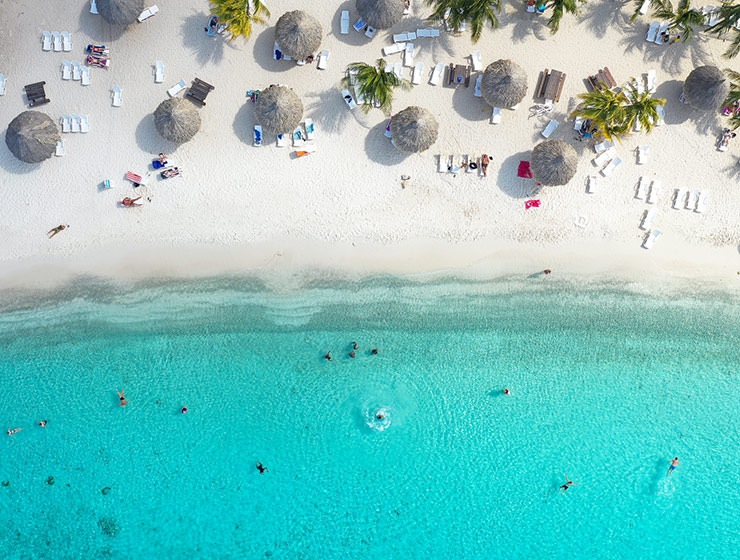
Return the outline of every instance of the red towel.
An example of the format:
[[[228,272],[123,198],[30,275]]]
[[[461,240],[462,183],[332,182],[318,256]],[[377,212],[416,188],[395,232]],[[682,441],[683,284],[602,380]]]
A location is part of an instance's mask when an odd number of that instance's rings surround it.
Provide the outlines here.
[[[520,161],[518,169],[518,177],[525,178],[534,178],[530,168],[530,162],[526,161]]]
[[[129,180],[136,183],[140,183],[142,182],[142,178],[141,176],[129,171],[130,172],[127,172],[125,177]]]
[[[525,203],[525,209],[528,209],[534,207],[539,207],[542,201],[538,200],[527,200]]]

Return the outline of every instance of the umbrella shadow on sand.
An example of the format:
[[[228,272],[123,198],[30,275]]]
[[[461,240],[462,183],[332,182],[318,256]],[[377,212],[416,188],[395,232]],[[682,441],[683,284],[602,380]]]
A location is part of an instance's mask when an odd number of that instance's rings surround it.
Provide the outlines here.
[[[532,192],[536,185],[535,179],[517,177],[517,173],[520,161],[529,161],[531,156],[531,150],[514,154],[505,159],[500,162],[498,174],[496,182],[501,191],[513,198],[523,199],[531,196]]]
[[[453,107],[458,114],[464,118],[471,121],[482,121],[490,119],[492,108],[482,97],[479,98],[474,96],[474,88],[476,76],[471,76],[469,89],[459,85],[453,94],[452,101]]]
[[[133,32],[134,30],[129,28],[134,26],[117,26],[108,24],[101,15],[90,13],[90,2],[83,2],[78,21],[79,26],[77,31],[83,33],[87,36],[101,39],[105,43],[120,39],[126,31]]]
[[[17,174],[24,174],[31,173],[41,168],[41,163],[26,163],[19,160],[10,152],[4,140],[6,131],[2,133],[3,140],[0,149],[0,167],[10,173]]]
[[[253,129],[256,122],[254,111],[254,104],[250,102],[246,102],[240,107],[235,116],[232,127],[235,135],[243,144],[253,145]]]
[[[186,18],[183,23],[181,32],[183,40],[183,46],[191,51],[199,64],[204,65],[211,62],[216,63],[222,59],[227,41],[226,37],[219,35],[212,37],[208,36],[205,29],[211,16],[207,12],[200,11],[194,13]]]
[[[385,136],[386,126],[386,122],[381,122],[368,131],[365,140],[365,152],[372,161],[388,166],[393,166],[401,163],[412,154],[403,152],[395,148],[391,143],[391,139]]]
[[[298,67],[294,61],[276,60],[273,58],[275,38],[275,27],[271,26],[262,31],[254,40],[253,53],[253,60],[261,67],[271,72],[283,72]],[[316,61],[312,64],[306,64],[303,70],[310,71],[311,67],[315,70]]]
[[[178,147],[178,144],[166,140],[160,136],[156,129],[153,114],[148,114],[141,120],[136,129],[135,135],[137,144],[140,149],[150,154],[167,153],[174,153]]]

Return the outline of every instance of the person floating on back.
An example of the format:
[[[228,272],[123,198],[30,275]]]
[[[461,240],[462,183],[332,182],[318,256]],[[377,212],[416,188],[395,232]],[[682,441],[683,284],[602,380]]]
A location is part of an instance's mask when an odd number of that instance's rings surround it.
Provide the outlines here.
[[[117,391],[119,398],[119,405],[125,407],[129,401],[127,400],[126,399],[125,395],[125,391],[120,391],[120,393],[117,389]]]
[[[20,431],[22,431],[23,428],[19,428],[8,429],[7,434],[12,437],[14,437],[14,434]]]
[[[504,388],[503,390],[503,394],[505,395],[509,395],[511,394],[509,389],[508,388]]]
[[[575,482],[569,480],[567,473],[565,473],[566,483],[560,486],[558,489],[564,493],[570,486],[574,485],[578,485],[580,483],[573,483]]]
[[[667,472],[667,475],[671,475],[673,471],[678,467],[679,461],[677,457],[675,457],[671,462]]]

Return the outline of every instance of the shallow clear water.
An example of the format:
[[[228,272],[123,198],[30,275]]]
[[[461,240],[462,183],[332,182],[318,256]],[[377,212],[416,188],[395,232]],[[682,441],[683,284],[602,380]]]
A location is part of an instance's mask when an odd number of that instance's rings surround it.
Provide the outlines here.
[[[142,287],[122,292],[99,286],[77,286],[57,301],[36,298],[6,305],[0,317],[0,423],[25,430],[0,439],[0,497],[0,549],[7,558],[373,558],[657,558],[729,558],[737,555],[740,490],[737,396],[740,331],[737,300],[724,294],[682,299],[633,294],[606,288],[582,292],[542,279],[481,283],[439,282],[422,285],[377,279],[350,285],[315,284],[298,291],[274,294],[246,281],[226,280]],[[371,429],[373,411],[386,407],[385,430]],[[677,455],[681,464],[672,477],[665,476],[669,460]],[[131,403],[117,407],[116,389],[124,389]],[[578,484],[559,494],[566,473]],[[361,345],[356,359],[346,356],[354,339]],[[270,470],[261,476],[254,466],[258,460]],[[49,420],[46,430],[34,425],[41,418]],[[331,348],[334,361],[321,358]]]

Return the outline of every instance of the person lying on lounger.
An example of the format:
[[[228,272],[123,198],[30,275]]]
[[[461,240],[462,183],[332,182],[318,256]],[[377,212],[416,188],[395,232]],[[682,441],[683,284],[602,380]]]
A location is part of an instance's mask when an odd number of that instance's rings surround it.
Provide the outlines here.
[[[483,154],[482,158],[481,159],[481,165],[482,171],[484,176],[487,176],[487,170],[490,160],[489,156],[487,154]]]
[[[160,173],[160,174],[163,179],[167,179],[173,177],[174,177],[180,174],[180,172],[179,168],[175,167],[174,168],[165,170]]]

